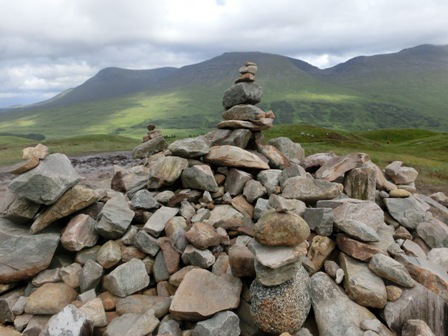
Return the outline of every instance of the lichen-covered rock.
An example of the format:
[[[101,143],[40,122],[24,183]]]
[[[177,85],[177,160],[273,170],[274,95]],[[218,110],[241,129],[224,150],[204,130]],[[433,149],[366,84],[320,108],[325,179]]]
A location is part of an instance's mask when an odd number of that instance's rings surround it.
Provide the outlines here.
[[[251,314],[254,321],[259,328],[266,332],[279,334],[283,332],[287,332],[294,333],[300,329],[307,317],[311,307],[311,302],[309,294],[309,290],[310,280],[308,274],[302,266],[294,278],[277,286],[263,286],[258,280],[254,280],[250,288],[251,298]]]

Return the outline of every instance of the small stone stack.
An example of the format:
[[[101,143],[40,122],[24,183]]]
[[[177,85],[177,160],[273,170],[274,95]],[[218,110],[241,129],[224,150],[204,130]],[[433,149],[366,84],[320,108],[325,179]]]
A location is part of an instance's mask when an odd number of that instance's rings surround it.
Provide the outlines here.
[[[156,126],[153,124],[151,123],[147,125],[147,127],[148,133],[143,137],[142,142],[146,142],[157,137],[163,136],[160,130],[156,130]]]
[[[293,212],[296,207],[280,196],[272,194],[269,201],[273,209],[263,214],[256,224],[254,230],[254,240],[250,246],[255,256],[255,264],[256,279],[252,282],[250,290],[251,296],[251,312],[253,320],[262,331],[273,333],[281,333],[285,331],[294,332],[298,331],[306,319],[311,307],[311,302],[309,294],[310,277],[302,265],[301,258],[306,255],[308,246],[307,239],[310,233],[309,226],[299,215]]]
[[[255,75],[257,71],[257,67],[255,63],[247,62],[244,66],[239,69],[241,76],[237,79],[232,87],[225,91],[223,99],[223,105],[226,111],[221,115],[225,120],[217,124],[218,129],[247,129],[253,131],[259,131],[269,129],[272,125],[275,116],[273,111],[265,112],[255,106],[262,99],[263,91],[261,85],[255,81]]]

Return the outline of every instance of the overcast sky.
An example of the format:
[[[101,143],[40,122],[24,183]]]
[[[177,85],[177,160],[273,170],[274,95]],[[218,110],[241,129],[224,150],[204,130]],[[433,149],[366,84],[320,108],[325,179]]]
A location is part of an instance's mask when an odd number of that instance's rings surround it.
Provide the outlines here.
[[[50,98],[66,89],[79,85],[103,68],[112,66],[133,69],[149,69],[167,66],[179,67],[200,62],[230,51],[257,51],[274,53],[301,59],[321,68],[332,66],[356,56],[395,52],[402,49],[428,43],[440,45],[448,45],[448,0],[183,0],[0,0],[0,107],[41,101]]]

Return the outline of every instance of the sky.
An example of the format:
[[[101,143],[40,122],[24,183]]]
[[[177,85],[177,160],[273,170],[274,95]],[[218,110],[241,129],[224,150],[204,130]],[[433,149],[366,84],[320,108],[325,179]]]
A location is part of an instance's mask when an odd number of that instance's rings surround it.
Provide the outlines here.
[[[76,0],[0,0],[0,108],[46,100],[67,89],[78,86],[105,67],[119,67],[129,69],[152,69],[167,66],[179,67],[204,61],[226,52],[239,51],[256,51],[273,53],[300,59],[320,68],[327,68],[357,56],[388,53],[423,44],[448,45],[448,0],[442,0]]]

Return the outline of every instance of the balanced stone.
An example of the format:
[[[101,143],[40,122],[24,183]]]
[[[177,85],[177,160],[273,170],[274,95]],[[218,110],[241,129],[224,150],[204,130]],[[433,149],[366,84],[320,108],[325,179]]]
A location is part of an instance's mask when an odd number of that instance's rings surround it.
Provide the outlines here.
[[[259,242],[268,246],[276,246],[281,245],[294,246],[299,244],[306,240],[310,233],[309,225],[299,216],[291,212],[280,213],[278,212],[269,212],[262,216],[255,225],[254,232],[254,238]]]
[[[234,85],[230,88],[225,91],[223,99],[223,105],[226,110],[236,105],[241,104],[256,104],[261,101],[261,98],[263,94],[262,86],[255,82],[253,83],[239,83]]]
[[[81,185],[75,185],[63,194],[57,201],[42,212],[38,216],[31,226],[30,231],[32,233],[36,233],[42,230],[50,224],[59,219],[70,215],[93,204],[98,199],[98,195],[96,191]]]
[[[166,142],[164,137],[160,136],[152,139],[141,144],[134,148],[132,153],[132,157],[134,158],[138,158],[143,159],[168,148],[168,143]]]
[[[279,334],[283,332],[296,332],[301,328],[307,317],[311,307],[311,302],[309,292],[310,278],[305,270],[302,266],[296,273],[294,278],[279,285],[268,287],[264,286],[257,280],[253,281],[250,288],[251,300],[251,306],[250,311],[254,322],[260,329],[266,332]]]

